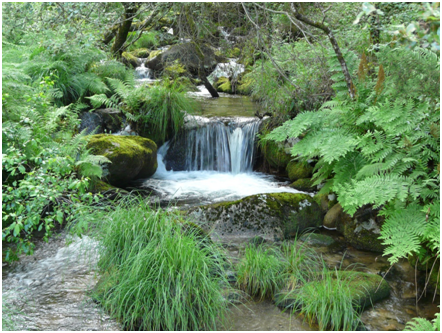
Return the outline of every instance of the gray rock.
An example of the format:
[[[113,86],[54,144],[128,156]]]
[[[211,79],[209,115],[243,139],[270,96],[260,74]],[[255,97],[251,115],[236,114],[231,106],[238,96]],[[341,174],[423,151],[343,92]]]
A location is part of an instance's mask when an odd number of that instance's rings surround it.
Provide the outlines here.
[[[204,229],[211,232],[213,237],[220,239],[224,236],[234,235],[238,237],[251,238],[259,236],[267,240],[276,241],[296,236],[300,232],[309,228],[319,228],[322,224],[323,214],[316,202],[307,194],[291,193],[270,193],[249,196],[240,200],[203,206],[192,208],[187,211],[189,218],[200,225]]]

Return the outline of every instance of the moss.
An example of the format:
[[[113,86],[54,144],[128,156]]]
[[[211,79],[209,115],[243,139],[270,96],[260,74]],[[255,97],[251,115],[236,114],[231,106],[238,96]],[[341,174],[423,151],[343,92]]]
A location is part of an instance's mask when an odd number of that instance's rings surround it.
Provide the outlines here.
[[[291,156],[285,152],[284,148],[277,143],[273,141],[267,141],[262,149],[264,156],[265,160],[268,162],[271,167],[285,169],[290,162]]]
[[[122,55],[122,61],[126,66],[130,66],[134,68],[138,66],[138,58],[131,54],[132,53],[127,52],[123,52]]]
[[[103,155],[112,162],[109,167],[109,174],[108,181],[115,186],[124,185],[128,181],[138,178],[146,178],[151,176],[155,173],[157,166],[157,161],[156,157],[157,149],[156,144],[151,140],[137,136],[119,136],[103,134],[91,136],[87,147],[91,149],[94,154]]]
[[[150,51],[146,48],[140,48],[130,52],[131,54],[132,55],[137,58],[148,58]]]
[[[312,178],[301,178],[303,179],[298,179],[289,186],[300,191],[305,191],[310,192],[315,190],[315,188],[311,179]]]
[[[148,60],[151,60],[162,53],[164,51],[160,50],[153,50],[155,51],[151,51],[148,57]]]
[[[329,236],[316,233],[309,233],[302,235],[299,239],[299,240],[308,244],[312,246],[329,246],[336,245],[337,243],[333,238]]]
[[[299,179],[301,179],[308,178],[312,176],[313,167],[306,163],[297,162],[295,161],[291,161],[287,166],[286,170],[291,181],[295,181]]]
[[[109,190],[115,189],[119,189],[118,188],[111,185],[103,181],[99,180],[97,181],[96,181],[93,187],[93,191],[96,192],[105,192]]]
[[[184,76],[188,73],[187,72],[183,65],[180,63],[179,59],[178,59],[173,62],[168,64],[168,65],[164,70],[167,75],[172,78],[176,78]]]
[[[349,287],[352,292],[354,304],[362,309],[375,303],[389,296],[390,292],[390,287],[386,281],[380,275],[360,272],[346,271],[340,271],[339,276],[341,280],[345,279]],[[333,277],[336,278],[336,273],[332,272]]]

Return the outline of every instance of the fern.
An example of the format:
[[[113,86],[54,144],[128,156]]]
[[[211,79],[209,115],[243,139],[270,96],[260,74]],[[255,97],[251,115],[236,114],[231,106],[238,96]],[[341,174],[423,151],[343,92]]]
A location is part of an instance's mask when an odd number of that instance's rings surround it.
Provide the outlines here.
[[[440,331],[440,313],[436,313],[435,317],[436,318],[431,321],[428,320],[423,318],[415,318],[412,320],[406,323],[406,325],[404,331]]]

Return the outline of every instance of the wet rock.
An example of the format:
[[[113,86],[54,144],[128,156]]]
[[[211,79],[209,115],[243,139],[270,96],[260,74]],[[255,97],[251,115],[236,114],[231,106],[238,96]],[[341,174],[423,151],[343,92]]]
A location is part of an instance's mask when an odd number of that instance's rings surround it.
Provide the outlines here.
[[[322,223],[323,214],[316,203],[312,199],[309,195],[305,194],[283,193],[271,193],[254,195],[235,201],[202,206],[189,209],[186,213],[190,218],[207,230],[211,230],[213,237],[218,238],[234,234],[239,237],[249,237],[260,236],[267,240],[277,241],[287,238],[293,237],[298,233],[308,228],[318,228]]]
[[[313,198],[318,204],[323,211],[325,213],[326,213],[336,204],[337,204],[336,196],[334,193],[328,194],[321,194],[317,193]]]
[[[353,217],[342,211],[339,211],[335,220],[337,231],[341,233],[345,238],[346,241],[354,247],[360,250],[364,250],[382,253],[385,248],[380,239],[379,239],[381,227],[384,221],[384,217],[377,214],[379,210],[373,209],[371,205],[365,205],[356,211]]]
[[[93,135],[90,140],[87,147],[91,149],[95,155],[103,155],[109,159],[112,163],[108,167],[109,174],[107,177],[108,182],[115,186],[125,186],[129,181],[140,178],[148,178],[154,174],[157,168],[157,148],[155,143],[148,139],[137,136],[121,136],[101,134],[97,135]]]
[[[95,134],[99,134],[104,132],[113,133],[117,132],[121,129],[123,120],[123,116],[120,110],[111,108],[106,108],[104,109],[98,109],[92,112],[85,112],[80,116],[81,121],[79,131],[86,129],[86,134],[91,134],[95,130]]]
[[[312,175],[313,169],[312,165],[311,167],[308,163],[303,163],[295,161],[291,161],[286,167],[288,175],[291,181],[293,182],[300,179],[310,178]]]
[[[314,233],[308,233],[310,234],[305,234],[300,237],[299,240],[312,246],[332,246],[337,245],[337,243],[332,237],[325,235]]]
[[[339,203],[337,203],[327,212],[324,218],[323,225],[327,228],[332,229],[336,228],[337,224],[340,219],[344,218],[346,217],[342,215],[346,213],[344,213],[342,207]]]
[[[192,74],[195,75],[200,75],[199,71],[203,70],[206,75],[209,75],[215,68],[218,62],[212,49],[207,46],[202,45],[197,49],[194,43],[175,44],[160,54],[146,62],[145,66],[155,71],[162,71],[167,63],[171,63],[177,60]]]
[[[81,121],[79,129],[80,133],[81,132],[86,129],[85,135],[86,134],[91,134],[95,129],[95,133],[98,134],[103,133],[102,119],[100,115],[94,112],[84,112],[80,117]]]
[[[313,192],[316,190],[316,186],[313,185],[313,180],[312,182],[311,178],[303,178],[295,181],[289,186],[300,191],[309,192]]]
[[[285,169],[289,163],[292,156],[286,152],[283,144],[272,141],[268,141],[261,149],[265,160],[271,167],[276,168]]]

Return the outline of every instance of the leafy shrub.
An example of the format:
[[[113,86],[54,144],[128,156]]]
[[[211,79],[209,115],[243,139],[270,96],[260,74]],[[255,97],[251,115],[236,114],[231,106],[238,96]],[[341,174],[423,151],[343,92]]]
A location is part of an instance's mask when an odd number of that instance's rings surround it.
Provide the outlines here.
[[[284,141],[288,137],[306,136],[294,146],[291,152],[293,156],[301,155],[304,159],[320,158],[315,168],[314,185],[326,182],[320,193],[335,192],[345,211],[352,215],[361,205],[370,204],[382,208],[381,213],[387,217],[381,231],[381,237],[387,247],[385,254],[389,254],[391,264],[411,253],[417,253],[422,261],[440,254],[439,223],[440,181],[438,167],[440,162],[439,123],[439,59],[437,55],[419,48],[412,50],[383,48],[378,52],[379,66],[378,75],[372,79],[365,74],[369,73],[362,59],[359,68],[360,79],[356,86],[359,94],[357,100],[351,101],[343,94],[339,94],[331,101],[325,103],[318,112],[304,112],[267,135],[267,140]],[[403,67],[397,63],[407,63],[407,73],[413,73],[411,79],[415,86],[409,88],[409,80],[403,80]],[[434,82],[430,88],[425,82]],[[404,89],[407,93],[397,94]]]

